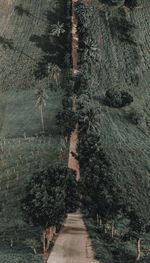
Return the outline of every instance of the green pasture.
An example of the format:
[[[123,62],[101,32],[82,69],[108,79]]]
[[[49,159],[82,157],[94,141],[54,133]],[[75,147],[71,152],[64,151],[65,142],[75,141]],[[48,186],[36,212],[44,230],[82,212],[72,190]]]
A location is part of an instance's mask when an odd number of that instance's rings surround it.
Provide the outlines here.
[[[93,11],[97,17],[97,22],[95,26],[95,20],[92,20],[88,30],[90,31],[91,37],[93,39],[99,43],[98,58],[98,63],[93,62],[92,66],[91,77],[89,81],[89,87],[91,98],[90,102],[84,105],[88,108],[94,108],[97,112],[95,125],[100,134],[103,147],[106,152],[112,161],[115,169],[126,177],[133,175],[131,174],[143,176],[150,174],[150,164],[149,160],[150,152],[150,94],[149,90],[150,82],[150,62],[149,47],[150,39],[148,23],[150,16],[150,8],[136,9],[132,11],[128,10],[127,14],[124,10],[116,9],[110,10],[103,6],[100,8]],[[105,92],[110,88],[118,89],[129,92],[133,96],[134,102],[130,105],[123,108],[115,109],[107,106],[103,103]],[[135,25],[134,36],[136,44],[131,44],[129,40],[125,41],[121,40],[116,36],[117,28],[115,28],[116,32],[113,34],[112,27],[117,19],[124,15],[126,20]],[[134,113],[139,114],[143,116],[139,124],[134,124],[130,116]],[[148,1],[138,1],[140,6],[148,4]],[[97,1],[95,1],[92,7],[94,7]]]
[[[68,148],[63,139],[59,134],[55,117],[57,112],[61,110],[62,104],[63,91],[61,87],[61,81],[57,87],[56,83],[49,78],[47,65],[50,63],[56,64],[63,72],[63,65],[65,53],[64,40],[66,36],[58,38],[50,36],[50,26],[59,22],[64,24],[66,17],[66,12],[67,0],[58,1],[50,0],[17,0],[15,1],[6,1],[0,5],[0,55],[1,59],[0,68],[0,262],[9,263],[19,263],[34,262],[41,263],[41,258],[33,256],[32,250],[26,243],[28,238],[40,243],[40,229],[32,228],[24,223],[20,207],[21,205],[20,201],[23,197],[26,184],[33,173],[44,168],[53,163],[58,162],[66,163]],[[37,90],[43,87],[47,95],[46,104],[43,108],[43,113],[45,128],[45,134],[42,130],[40,111],[37,105]],[[25,12],[19,13],[14,9],[20,5]],[[13,239],[13,248],[9,245]],[[60,153],[62,147],[65,153]]]
[[[88,36],[98,44],[97,53],[97,61],[91,59],[91,65],[89,73],[85,71],[86,64],[81,62],[81,69],[86,72],[88,77],[88,90],[90,94],[90,99],[84,102],[84,108],[88,110],[92,108],[95,113],[95,123],[93,123],[94,128],[100,135],[102,146],[107,155],[112,162],[118,181],[122,187],[122,193],[127,192],[130,200],[136,198],[136,200],[143,200],[143,207],[146,199],[146,193],[139,190],[149,184],[150,172],[150,89],[150,47],[149,49],[150,38],[148,22],[150,18],[150,8],[148,8],[149,1],[145,0],[138,0],[138,8],[132,10],[121,8],[111,8],[104,4],[104,1],[96,1],[89,3],[89,7],[96,18],[89,20],[85,26]],[[128,106],[120,108],[113,108],[105,105],[104,100],[106,91],[111,88],[127,92],[133,96],[133,102]],[[97,257],[103,262],[111,262],[112,258],[109,255],[110,244],[104,243],[95,231],[93,243],[97,253]],[[128,256],[125,262],[133,262],[132,257],[136,250],[130,242],[124,246]],[[125,31],[120,34],[119,31],[124,22],[128,22],[131,28],[135,28],[125,37]],[[147,249],[149,245],[149,241],[142,243],[142,252]],[[148,262],[149,258],[149,253],[145,256],[140,262]],[[122,262],[123,256],[120,260],[119,257],[112,262]],[[138,123],[133,120],[133,116],[138,116]],[[136,186],[136,193],[132,191],[132,185]],[[119,249],[116,242],[115,246]],[[122,21],[122,25],[118,24]]]
[[[23,137],[25,133],[27,137],[42,133],[42,129],[40,111],[37,105],[36,90],[34,89],[24,89],[26,90],[13,91],[9,91],[3,92],[0,99],[1,103],[0,118],[0,136],[7,138],[12,138]],[[48,98],[46,100],[46,104],[43,108],[43,114],[44,118],[45,130],[46,134],[49,134],[57,136],[57,130],[56,125],[55,116],[61,108],[62,91],[60,88],[58,91],[54,91],[48,90],[47,93]],[[46,82],[42,84],[46,87]]]

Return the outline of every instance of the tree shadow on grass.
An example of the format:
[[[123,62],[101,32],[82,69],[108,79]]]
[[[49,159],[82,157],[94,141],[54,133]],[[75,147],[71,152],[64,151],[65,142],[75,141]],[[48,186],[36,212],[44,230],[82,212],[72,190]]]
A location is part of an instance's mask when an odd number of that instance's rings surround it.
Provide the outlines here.
[[[14,48],[13,41],[12,39],[8,39],[4,37],[0,36],[0,46],[1,44],[3,48],[6,49],[11,49],[12,50]]]
[[[23,16],[24,15],[28,16],[28,17],[32,15],[29,9],[25,8],[24,8],[22,4],[18,5],[15,5],[14,10],[19,16]]]
[[[67,8],[63,2],[63,0],[56,9],[52,11],[48,9],[45,13],[46,20],[48,25],[46,30],[44,34],[40,36],[38,35],[32,35],[29,40],[34,43],[35,43],[36,47],[41,49],[44,53],[44,55],[42,56],[40,61],[38,62],[36,67],[34,73],[36,79],[40,79],[44,78],[48,76],[48,69],[47,67],[49,63],[52,63],[57,65],[61,68],[65,67],[64,66],[64,60],[66,52],[67,46],[66,42],[67,37],[67,33],[62,34],[58,37],[54,36],[51,36],[50,31],[51,33],[51,25],[55,24],[59,21],[62,23],[66,24]]]
[[[37,62],[37,65],[34,71],[35,77],[37,79],[41,79],[48,76],[48,67],[47,67],[49,63],[57,64],[60,68],[62,67],[64,60],[64,54],[65,50],[63,45],[61,45],[60,40],[61,39],[57,40],[56,38],[50,38],[49,35],[43,35],[41,36],[33,35],[30,37],[30,41],[35,43],[36,46],[42,50],[45,54],[44,54],[39,62]]]

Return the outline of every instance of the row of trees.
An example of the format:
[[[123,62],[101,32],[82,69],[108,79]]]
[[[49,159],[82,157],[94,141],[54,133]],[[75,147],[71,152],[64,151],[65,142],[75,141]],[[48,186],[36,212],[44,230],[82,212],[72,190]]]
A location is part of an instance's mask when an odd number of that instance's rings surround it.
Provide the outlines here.
[[[122,175],[116,171],[101,145],[100,136],[95,131],[91,131],[82,136],[79,143],[77,152],[79,153],[77,157],[80,165],[81,176],[80,187],[82,195],[82,201],[83,207],[94,220],[103,230],[106,234],[109,224],[111,230],[110,235],[112,239],[116,232],[117,224],[120,222],[127,222],[125,231],[120,235],[120,241],[125,238],[127,240],[137,240],[137,260],[139,260],[141,256],[141,241],[150,230],[150,206],[149,202],[150,198],[150,185],[143,183],[147,178],[137,178],[136,174],[129,178],[122,178]],[[137,186],[139,180],[141,180],[141,184]],[[128,184],[128,189],[126,188]]]
[[[80,93],[77,93],[80,102],[78,113],[80,139],[77,151],[78,155],[77,156],[80,166],[81,177],[80,186],[83,208],[86,214],[92,217],[99,230],[96,231],[102,231],[102,235],[107,236],[109,240],[114,240],[117,235],[118,239],[118,243],[122,244],[123,240],[127,240],[131,242],[136,241],[137,251],[136,260],[140,260],[141,256],[141,241],[148,233],[150,229],[150,191],[149,178],[147,177],[143,178],[142,175],[132,172],[129,178],[127,175],[123,176],[116,168],[114,164],[107,155],[100,139],[100,132],[97,128],[97,110],[89,106],[89,101],[91,101],[91,89],[92,77],[94,84],[94,79],[96,72],[96,67],[93,75],[94,66],[99,58],[97,44],[95,44],[94,39],[96,39],[97,35],[91,34],[91,30],[94,31],[92,25],[96,25],[97,16],[92,15],[95,11],[93,6],[84,5],[80,0],[76,7],[79,25],[79,45],[81,69],[80,80],[78,81]],[[128,92],[110,89],[105,93],[104,103],[110,107],[120,107],[128,105],[133,102],[133,98]],[[118,230],[117,227],[120,223],[125,224],[125,229]],[[108,1],[114,4],[118,2],[127,4],[127,1]],[[91,19],[94,20],[91,26]],[[87,42],[88,37],[89,38],[88,45]],[[84,100],[80,99],[84,96]],[[94,35],[93,39],[90,38]]]

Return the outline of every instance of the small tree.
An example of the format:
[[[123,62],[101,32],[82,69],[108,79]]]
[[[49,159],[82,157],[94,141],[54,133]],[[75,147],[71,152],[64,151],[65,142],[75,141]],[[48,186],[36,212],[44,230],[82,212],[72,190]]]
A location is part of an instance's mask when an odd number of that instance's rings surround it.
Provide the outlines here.
[[[48,65],[48,81],[49,79],[49,78],[53,80],[54,80],[57,85],[57,87],[60,79],[61,71],[61,70],[58,65],[50,63]]]
[[[112,89],[108,89],[106,92],[104,100],[105,104],[108,106],[117,108],[122,107],[128,105],[133,102],[133,98],[128,92],[117,90]]]

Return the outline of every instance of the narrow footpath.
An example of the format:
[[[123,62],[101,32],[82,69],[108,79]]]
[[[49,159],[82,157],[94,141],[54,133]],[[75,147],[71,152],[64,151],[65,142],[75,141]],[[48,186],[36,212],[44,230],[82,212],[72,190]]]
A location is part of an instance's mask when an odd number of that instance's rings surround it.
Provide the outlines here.
[[[88,234],[85,225],[83,221],[82,214],[79,212],[76,213],[68,214],[67,218],[63,227],[56,241],[53,249],[48,260],[48,263],[98,263],[98,261],[94,260],[94,254]],[[78,54],[78,42],[77,25],[77,21],[75,11],[75,5],[78,0],[72,0],[72,50],[73,72],[74,77],[78,72],[78,63],[79,59]],[[80,173],[78,161],[72,156],[72,152],[76,153],[76,151],[78,140],[78,127],[76,124],[76,129],[72,134],[70,140],[70,149],[68,163],[68,167],[76,171],[78,181],[80,178]],[[76,99],[74,96],[73,105],[73,110],[76,111]]]
[[[72,54],[73,72],[73,76],[75,76],[78,74],[79,68],[78,64],[79,60],[78,51],[78,38],[77,25],[77,21],[75,9],[75,6],[78,1],[79,0],[72,0]],[[68,167],[76,171],[77,179],[78,181],[80,178],[80,174],[78,161],[72,156],[72,152],[76,154],[76,150],[78,141],[78,125],[76,125],[76,128],[74,132],[72,132],[70,139],[69,160],[68,158]],[[73,102],[73,111],[76,111],[76,97],[74,97]]]

